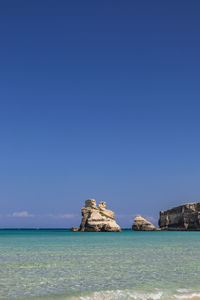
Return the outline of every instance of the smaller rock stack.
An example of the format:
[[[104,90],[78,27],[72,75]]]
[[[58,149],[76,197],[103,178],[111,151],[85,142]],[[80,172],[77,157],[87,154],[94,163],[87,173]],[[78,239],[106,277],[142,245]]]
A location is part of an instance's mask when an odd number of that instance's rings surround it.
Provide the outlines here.
[[[134,220],[133,227],[132,225],[132,230],[139,231],[152,231],[157,230],[155,226],[150,222],[143,218],[142,216],[138,215]]]
[[[73,232],[78,232],[79,231],[78,227],[72,227],[70,231]]]

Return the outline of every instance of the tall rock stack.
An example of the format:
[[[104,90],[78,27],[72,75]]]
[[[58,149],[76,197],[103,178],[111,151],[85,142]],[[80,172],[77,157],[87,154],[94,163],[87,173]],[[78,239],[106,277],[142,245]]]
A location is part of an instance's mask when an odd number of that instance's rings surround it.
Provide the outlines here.
[[[200,202],[195,202],[197,203],[190,203],[184,204],[180,206],[175,207],[166,211],[161,211],[160,214],[159,225],[162,231],[163,230],[176,230],[187,231],[185,230],[192,231],[199,231],[200,229]]]
[[[114,218],[114,212],[111,211],[106,209],[106,202],[100,202],[98,206],[97,207],[95,199],[89,199],[85,201],[85,206],[81,209],[82,215],[82,220],[80,226],[80,231],[83,232],[117,232],[122,231],[120,227],[116,222]]]

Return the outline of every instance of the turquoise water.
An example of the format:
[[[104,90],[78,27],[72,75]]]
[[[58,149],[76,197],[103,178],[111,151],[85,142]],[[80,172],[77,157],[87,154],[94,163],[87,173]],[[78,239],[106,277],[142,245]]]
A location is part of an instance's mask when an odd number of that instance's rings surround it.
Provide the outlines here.
[[[146,299],[178,298],[200,296],[200,232],[135,232],[127,230],[120,233],[74,233],[64,230],[0,230],[0,299],[47,299],[51,300],[78,299]]]

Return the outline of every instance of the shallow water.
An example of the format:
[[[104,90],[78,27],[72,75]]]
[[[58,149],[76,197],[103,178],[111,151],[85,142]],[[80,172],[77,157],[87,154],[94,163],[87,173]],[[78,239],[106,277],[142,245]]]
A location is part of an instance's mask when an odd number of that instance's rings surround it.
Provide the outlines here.
[[[52,300],[57,299],[61,300],[68,299],[147,299],[200,297],[200,232],[134,232],[130,230],[126,230],[120,233],[74,233],[64,230],[0,230],[0,299],[44,299]]]

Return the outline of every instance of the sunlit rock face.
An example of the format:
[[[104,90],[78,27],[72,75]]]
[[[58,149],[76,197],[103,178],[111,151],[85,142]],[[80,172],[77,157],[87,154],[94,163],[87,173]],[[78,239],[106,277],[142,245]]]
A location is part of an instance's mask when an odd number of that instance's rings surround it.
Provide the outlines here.
[[[100,202],[98,206],[97,207],[95,199],[89,199],[85,201],[85,206],[81,209],[82,215],[82,219],[80,227],[80,231],[85,232],[117,232],[122,231],[120,227],[116,222],[114,218],[114,212],[111,211],[106,209],[106,202]]]
[[[172,230],[191,231],[195,230],[199,231],[200,229],[200,202],[195,202],[197,203],[189,203],[178,206],[173,208],[166,211],[161,211],[160,214],[159,225],[162,231],[163,230]]]
[[[79,229],[77,227],[73,227],[69,230],[72,232],[78,232]]]
[[[132,225],[132,230],[139,231],[151,231],[156,230],[155,226],[150,222],[143,218],[142,216],[138,215],[134,220],[133,227]]]

